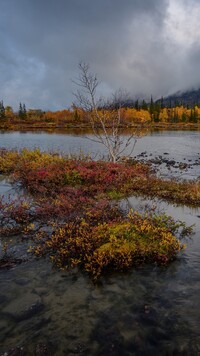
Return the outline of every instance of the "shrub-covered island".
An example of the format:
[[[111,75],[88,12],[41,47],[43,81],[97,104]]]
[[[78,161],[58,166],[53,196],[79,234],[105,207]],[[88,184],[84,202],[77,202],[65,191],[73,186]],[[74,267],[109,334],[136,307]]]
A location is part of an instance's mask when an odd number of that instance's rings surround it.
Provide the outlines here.
[[[73,159],[57,154],[43,153],[39,150],[31,151],[25,150],[19,151],[0,150],[0,173],[9,176],[13,183],[19,183],[23,191],[17,199],[6,200],[2,197],[0,201],[0,232],[3,237],[5,256],[7,252],[7,241],[9,236],[14,235],[33,240],[29,250],[39,256],[48,256],[54,264],[63,269],[67,269],[77,266],[91,275],[94,280],[107,271],[112,270],[122,271],[136,265],[148,263],[166,264],[177,256],[178,252],[185,247],[180,240],[180,236],[191,232],[191,228],[187,228],[183,223],[177,222],[164,214],[157,214],[153,208],[143,214],[130,210],[127,215],[120,207],[117,201],[121,198],[137,194],[161,198],[174,202],[192,205],[200,205],[200,184],[196,182],[182,182],[162,180],[156,177],[149,165],[137,162],[114,163],[102,161],[91,161],[88,157]]]

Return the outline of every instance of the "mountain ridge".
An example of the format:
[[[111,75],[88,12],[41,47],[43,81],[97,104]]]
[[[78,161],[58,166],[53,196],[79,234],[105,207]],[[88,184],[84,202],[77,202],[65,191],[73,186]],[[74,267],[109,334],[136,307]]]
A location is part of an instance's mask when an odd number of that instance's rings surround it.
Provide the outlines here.
[[[166,97],[163,97],[157,100],[157,102],[162,101],[165,106],[172,107],[180,105],[188,106],[189,107],[193,107],[196,105],[200,106],[200,88],[198,89],[193,89],[181,92],[182,91],[179,91]]]

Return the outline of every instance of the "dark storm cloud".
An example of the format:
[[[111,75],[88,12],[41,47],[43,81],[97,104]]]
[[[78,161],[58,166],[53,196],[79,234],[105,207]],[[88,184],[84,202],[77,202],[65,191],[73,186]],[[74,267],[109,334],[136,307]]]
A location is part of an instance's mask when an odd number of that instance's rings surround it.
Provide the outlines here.
[[[106,95],[121,87],[128,89],[133,96],[139,93],[157,96],[166,94],[176,89],[184,89],[190,77],[189,85],[198,85],[198,78],[193,73],[198,64],[199,45],[191,43],[189,51],[187,46],[185,47],[180,34],[176,32],[177,24],[173,22],[173,11],[180,12],[175,3],[184,11],[184,7],[188,7],[189,3],[178,0],[100,0],[1,0],[0,27],[0,38],[1,42],[0,59],[1,78],[0,83],[0,96],[6,103],[17,107],[20,100],[30,107],[38,107],[55,109],[68,106],[73,99],[72,94],[73,89],[71,79],[76,76],[77,65],[80,60],[88,62],[101,80],[103,90]],[[187,75],[187,80],[184,80],[183,69]],[[194,70],[187,70],[192,63]],[[174,32],[177,37],[174,42]],[[182,24],[180,21],[180,33]],[[197,1],[193,3],[198,5]]]

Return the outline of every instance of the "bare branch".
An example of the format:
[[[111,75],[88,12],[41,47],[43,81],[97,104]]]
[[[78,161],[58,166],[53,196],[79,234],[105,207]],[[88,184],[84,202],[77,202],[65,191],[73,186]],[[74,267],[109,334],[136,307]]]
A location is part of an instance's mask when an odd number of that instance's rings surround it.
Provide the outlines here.
[[[119,90],[118,92],[113,95],[113,109],[105,110],[103,108],[102,102],[102,98],[99,100],[97,99],[96,90],[99,84],[99,82],[96,75],[90,72],[89,64],[80,61],[79,66],[79,75],[77,79],[72,82],[79,88],[74,95],[78,104],[87,114],[93,132],[94,138],[87,137],[92,141],[104,145],[108,151],[109,159],[114,162],[119,161],[121,154],[129,149],[126,155],[130,156],[133,152],[137,141],[141,136],[141,131],[130,133],[129,137],[124,137],[121,132],[122,122],[122,114],[121,109],[127,102],[130,98],[127,93]],[[103,109],[100,110],[99,107]]]

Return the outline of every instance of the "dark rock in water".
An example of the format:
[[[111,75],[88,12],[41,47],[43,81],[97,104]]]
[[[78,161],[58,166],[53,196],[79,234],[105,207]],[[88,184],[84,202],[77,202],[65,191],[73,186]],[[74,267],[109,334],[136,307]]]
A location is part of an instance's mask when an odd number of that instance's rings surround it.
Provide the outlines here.
[[[30,279],[26,278],[19,278],[15,280],[15,283],[21,286],[24,286],[30,283]]]
[[[162,160],[161,160],[157,158],[153,159],[152,159],[149,161],[153,164],[157,164],[155,165],[159,164],[158,165],[162,164]]]
[[[15,267],[17,265],[23,263],[21,262],[25,262],[28,261],[20,258],[15,258],[8,256],[6,256],[0,259],[0,269],[3,268],[1,269],[5,268],[3,269],[9,269]]]
[[[179,165],[179,169],[181,169],[182,170],[187,168],[188,167],[187,163],[180,163]]]
[[[50,352],[50,348],[47,344],[41,343],[40,343],[36,346],[35,355],[38,356],[49,356],[53,354]]]
[[[101,346],[100,355],[123,355],[124,353],[124,339],[121,334],[118,333],[120,332],[115,332],[115,330],[106,330],[101,334],[97,335],[97,340]]]
[[[168,165],[172,165],[172,166],[176,164],[176,161],[174,160],[169,160],[168,163]]]
[[[82,353],[90,354],[86,351],[88,351],[88,348],[86,344],[82,342],[78,341],[80,342],[72,342],[68,347],[68,351],[72,352],[70,353],[79,354],[84,354]]]
[[[158,315],[157,311],[155,309],[148,305],[144,305],[141,310],[139,322],[143,321],[142,322],[143,324],[150,325],[157,325],[157,321]]]
[[[38,301],[38,302],[32,305],[31,306],[20,313],[18,315],[16,314],[14,318],[15,318],[16,321],[22,321],[31,318],[37,314],[44,310],[44,304]]]
[[[2,304],[8,300],[7,296],[3,295],[0,295],[0,304]]]
[[[27,293],[26,295],[22,296],[14,300],[10,303],[6,305],[6,306],[2,311],[3,314],[13,319],[18,322],[29,319],[33,317],[43,311],[45,306],[42,302],[40,297],[36,295],[31,293]]]
[[[165,155],[169,155],[170,154],[166,152],[162,153]]]

